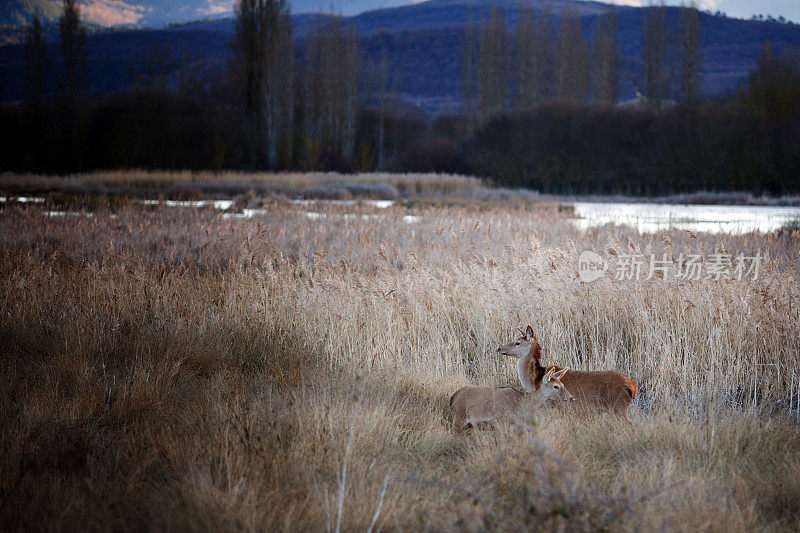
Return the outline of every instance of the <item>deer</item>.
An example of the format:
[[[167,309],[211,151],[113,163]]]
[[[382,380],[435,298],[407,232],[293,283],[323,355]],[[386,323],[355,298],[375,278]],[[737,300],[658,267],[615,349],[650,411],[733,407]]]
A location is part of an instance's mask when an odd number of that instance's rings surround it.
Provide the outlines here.
[[[567,369],[547,371],[535,386],[528,380],[524,371],[529,366],[528,355],[520,356],[510,353],[505,355],[520,358],[517,367],[523,391],[510,387],[502,387],[492,388],[488,387],[466,386],[456,391],[450,398],[450,408],[453,415],[453,428],[456,435],[470,426],[477,428],[479,423],[487,423],[492,428],[496,419],[512,416],[523,408],[537,409],[552,399],[567,401],[573,400],[572,396],[560,379],[566,373]]]
[[[555,365],[547,367],[540,365],[541,349],[530,323],[524,331],[520,328],[521,337],[510,343],[498,348],[499,354],[520,357],[520,363],[525,360],[525,368],[520,368],[520,376],[525,375],[525,381],[534,386],[552,372],[566,371],[561,380],[575,398],[575,404],[604,410],[621,418],[634,425],[628,417],[628,408],[637,395],[638,387],[635,382],[623,374],[614,370],[588,371],[567,370]]]

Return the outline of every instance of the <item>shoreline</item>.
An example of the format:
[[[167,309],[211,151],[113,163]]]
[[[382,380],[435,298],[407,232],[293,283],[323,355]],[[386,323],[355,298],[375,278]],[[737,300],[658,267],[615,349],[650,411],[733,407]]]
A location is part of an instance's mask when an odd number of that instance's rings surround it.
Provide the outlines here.
[[[800,207],[800,194],[777,196],[741,191],[722,192],[702,191],[661,196],[633,196],[618,194],[578,194],[574,195],[542,193],[533,189],[500,187],[477,177],[446,174],[403,174],[381,173],[345,174],[326,172],[171,172],[135,170],[96,172],[63,176],[28,174],[0,173],[0,196],[45,196],[51,194],[113,196],[160,198],[175,200],[189,200],[232,199],[242,195],[283,196],[290,199],[349,200],[412,200],[424,198],[439,200],[464,199],[489,201],[522,198],[527,201],[539,201],[565,204],[578,202],[646,204],[772,206]]]

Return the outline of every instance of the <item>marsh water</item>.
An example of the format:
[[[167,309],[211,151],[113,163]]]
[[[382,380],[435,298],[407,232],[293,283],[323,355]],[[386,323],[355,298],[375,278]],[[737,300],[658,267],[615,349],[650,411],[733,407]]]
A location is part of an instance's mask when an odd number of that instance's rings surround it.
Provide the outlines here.
[[[628,225],[643,233],[652,233],[663,230],[675,229],[695,232],[741,234],[753,231],[771,232],[793,222],[800,222],[800,207],[772,206],[661,204],[637,203],[573,202],[576,217],[573,223],[582,229],[586,229],[607,224]]]
[[[695,232],[741,234],[753,231],[772,232],[791,223],[800,225],[800,207],[792,206],[664,204],[615,202],[564,202],[574,207],[575,218],[571,222],[580,228],[585,229],[611,224],[630,226],[643,233],[653,233],[658,231],[674,229]],[[170,207],[210,207],[223,212],[223,218],[251,218],[268,212],[262,209],[244,209],[240,212],[232,212],[233,200],[200,200],[196,201],[142,200],[143,205],[164,205]],[[383,210],[396,204],[391,200],[320,200],[294,199],[291,203],[312,209],[303,213],[310,219],[327,219],[327,213],[313,209],[327,205],[347,208],[362,205]],[[44,203],[46,198],[32,197],[0,197],[0,203],[11,201],[21,203]],[[44,214],[50,216],[78,215],[82,213],[45,210]],[[421,218],[416,215],[405,215],[404,220],[408,223],[418,222]],[[338,214],[339,218],[355,218],[356,214]],[[363,214],[360,218],[375,216]]]

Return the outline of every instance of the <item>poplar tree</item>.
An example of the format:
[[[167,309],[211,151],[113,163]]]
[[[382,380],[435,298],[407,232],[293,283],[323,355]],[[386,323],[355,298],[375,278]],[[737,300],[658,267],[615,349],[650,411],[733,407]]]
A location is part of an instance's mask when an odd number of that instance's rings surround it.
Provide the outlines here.
[[[656,0],[643,10],[643,91],[647,106],[652,109],[658,111],[662,109],[667,98],[669,87],[669,63],[667,33],[667,9],[662,0]]]
[[[63,13],[59,20],[59,31],[61,42],[61,49],[65,70],[63,82],[64,96],[70,105],[74,105],[86,95],[86,55],[85,50],[86,30],[80,20],[80,12],[76,0],[63,0]]]
[[[474,149],[474,136],[476,124],[476,110],[477,90],[476,86],[477,50],[476,34],[471,12],[469,12],[465,26],[464,45],[461,76],[462,80],[462,91],[465,110],[465,114],[467,118],[467,133],[470,143],[471,148]]]
[[[233,62],[234,74],[237,81],[244,118],[243,122],[246,157],[252,168],[264,161],[271,169],[279,165],[279,147],[284,147],[283,153],[290,163],[293,132],[293,58],[294,54],[288,4],[285,0],[239,0],[236,9],[236,29],[232,44],[234,55]]]
[[[337,152],[348,161],[353,157],[356,126],[360,69],[360,55],[357,35],[352,27],[343,23],[338,16],[320,22],[307,44],[304,81],[306,166],[313,168],[322,152]]]
[[[388,59],[385,50],[381,53],[381,59],[376,62],[370,62],[368,74],[368,89],[372,94],[372,98],[377,109],[376,139],[377,157],[378,168],[384,168],[385,162],[385,119],[388,107],[390,93],[394,91],[396,86],[396,77],[392,76]]]
[[[26,98],[29,104],[33,104],[37,105],[41,103],[44,97],[46,80],[49,68],[46,46],[43,39],[41,16],[38,9],[34,11],[31,23],[26,29],[25,49],[25,53],[27,64],[27,87]]]
[[[84,103],[87,91],[86,74],[86,55],[85,50],[86,30],[80,20],[80,14],[76,0],[63,0],[63,13],[59,20],[59,31],[61,42],[61,50],[64,63],[64,72],[61,89],[62,135],[64,154],[65,160],[71,159],[74,170],[81,171],[83,167],[86,131]]]
[[[480,97],[480,108],[482,120],[505,110],[507,105],[509,93],[509,69],[507,15],[504,10],[492,7],[489,19],[482,24],[479,45],[478,81]]]
[[[536,31],[534,24],[533,9],[524,7],[519,10],[517,32],[516,61],[517,65],[515,71],[517,75],[515,89],[516,96],[515,104],[518,110],[530,110],[534,108],[537,102],[537,44],[538,46]]]
[[[593,53],[594,57],[592,74],[593,96],[596,101],[602,104],[613,104],[617,101],[619,94],[620,66],[620,55],[618,41],[618,25],[614,5],[610,3],[605,14],[598,19],[594,35]]]
[[[702,94],[702,79],[703,57],[700,47],[700,36],[701,28],[700,13],[694,0],[689,6],[683,5],[680,10],[680,101],[689,106],[694,106],[698,104]]]
[[[582,103],[587,100],[588,88],[588,65],[587,56],[588,52],[580,20],[580,19],[572,6],[563,13],[559,44],[557,74],[559,98],[572,103]]]
[[[557,92],[557,44],[555,27],[552,14],[549,8],[545,7],[536,27],[537,45],[534,49],[537,84],[536,99],[538,103],[544,103],[552,101],[555,97]]]

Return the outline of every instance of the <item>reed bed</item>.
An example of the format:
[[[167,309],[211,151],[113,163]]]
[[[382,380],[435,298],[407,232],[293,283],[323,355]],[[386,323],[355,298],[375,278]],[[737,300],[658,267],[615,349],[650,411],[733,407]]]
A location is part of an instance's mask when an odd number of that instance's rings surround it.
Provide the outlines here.
[[[307,197],[360,196],[384,197],[388,199],[399,196],[466,195],[470,196],[488,192],[483,180],[468,176],[430,173],[402,174],[376,173],[344,174],[333,172],[316,172],[248,173],[228,171],[217,172],[119,170],[64,176],[4,173],[0,175],[3,190],[18,194],[47,192],[119,194],[130,196],[163,196],[173,198],[196,198],[218,195],[244,194],[251,190],[264,194],[268,193],[302,195]]]
[[[250,219],[227,218],[213,209],[148,207],[132,203],[59,217],[44,216],[41,206],[8,206],[0,211],[0,450],[0,521],[4,529],[40,529],[451,530],[520,529],[795,530],[800,518],[800,434],[796,420],[800,350],[797,276],[800,239],[796,233],[715,237],[679,232],[643,236],[619,226],[577,231],[559,206],[542,202],[493,202],[464,207],[373,208],[366,205],[314,208],[266,199],[262,213]],[[632,410],[633,428],[605,416],[545,410],[493,431],[454,436],[449,426],[448,397],[462,384],[516,385],[515,367],[495,353],[519,325],[534,324],[546,362],[579,369],[616,368],[640,383],[640,393]],[[757,280],[621,281],[610,275],[589,284],[577,280],[577,257],[591,249],[615,261],[626,252],[706,254],[721,250],[764,257]]]

